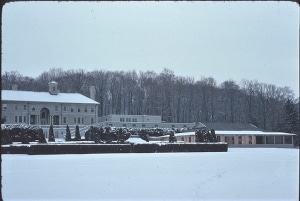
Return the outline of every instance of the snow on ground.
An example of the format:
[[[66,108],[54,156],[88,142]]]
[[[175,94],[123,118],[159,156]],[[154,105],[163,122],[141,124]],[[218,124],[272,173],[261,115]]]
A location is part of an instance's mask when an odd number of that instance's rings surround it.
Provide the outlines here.
[[[229,148],[229,152],[175,153],[111,154],[65,155],[2,155],[2,192],[3,200],[97,200],[282,200],[299,200],[299,149],[269,148]]]

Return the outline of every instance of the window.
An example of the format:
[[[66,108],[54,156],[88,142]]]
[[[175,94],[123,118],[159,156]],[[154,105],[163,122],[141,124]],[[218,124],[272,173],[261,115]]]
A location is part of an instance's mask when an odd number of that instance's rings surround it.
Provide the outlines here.
[[[87,112],[87,107],[86,108],[85,106],[84,111]]]
[[[242,144],[242,137],[240,136],[238,136],[238,144]]]
[[[66,117],[63,117],[63,123],[66,124]]]
[[[74,119],[74,124],[76,124],[76,116]]]
[[[32,106],[32,111],[35,111],[35,106]]]
[[[133,127],[137,126],[135,125],[137,124],[133,124]]]
[[[80,108],[78,108],[78,112],[81,112]]]
[[[58,111],[58,106],[55,106],[55,111]]]
[[[23,117],[23,122],[26,123],[26,116]]]
[[[94,108],[92,106],[91,111],[93,114],[94,112]]]
[[[22,123],[22,116],[19,116],[19,123]]]
[[[2,109],[5,110],[7,109],[7,104],[3,104]]]
[[[80,117],[78,117],[78,124],[80,124]]]
[[[23,110],[27,110],[27,106],[25,104],[23,107]]]
[[[82,124],[84,124],[84,118],[82,116]]]
[[[65,105],[63,108],[63,111],[66,111],[67,109],[67,107]]]
[[[232,137],[232,144],[236,143],[234,141],[234,137]]]
[[[249,144],[252,144],[252,136],[249,136]]]
[[[91,118],[91,124],[94,124],[94,118]]]
[[[126,124],[123,124],[123,127],[126,127]]]
[[[126,118],[126,122],[131,122],[131,118]]]
[[[18,105],[15,105],[15,110],[18,110]]]
[[[18,123],[18,116],[15,116],[15,123]]]
[[[73,112],[73,108],[71,108],[71,112]]]
[[[189,142],[191,142],[191,137],[189,137]]]
[[[3,123],[6,123],[6,116],[3,116],[3,120],[2,118]]]
[[[120,118],[120,122],[124,122],[125,120],[125,118]]]

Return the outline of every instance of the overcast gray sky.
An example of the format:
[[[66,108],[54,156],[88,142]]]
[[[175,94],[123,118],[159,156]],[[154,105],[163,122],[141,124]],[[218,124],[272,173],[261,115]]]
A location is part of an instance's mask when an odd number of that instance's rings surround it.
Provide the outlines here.
[[[81,68],[91,71],[96,69],[113,70],[131,70],[142,71],[153,70],[158,73],[167,68],[174,71],[175,75],[190,76],[198,80],[202,76],[206,77],[211,76],[216,79],[218,83],[231,79],[239,82],[243,79],[254,80],[275,85],[280,87],[288,86],[293,89],[297,97],[299,96],[299,7],[297,3],[288,2],[177,2],[168,2],[13,2],[4,5],[2,16],[2,72],[14,70],[18,71],[23,75],[35,77],[51,68],[76,69]]]

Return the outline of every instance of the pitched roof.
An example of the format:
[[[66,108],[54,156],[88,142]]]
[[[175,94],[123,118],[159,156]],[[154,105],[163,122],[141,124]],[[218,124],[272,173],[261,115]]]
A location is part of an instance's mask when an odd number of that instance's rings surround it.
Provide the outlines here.
[[[201,128],[205,128],[209,130],[214,129],[214,130],[223,131],[258,131],[262,131],[262,130],[251,124],[243,123],[200,123],[200,122],[193,128],[197,129]]]
[[[59,93],[56,95],[52,95],[48,92],[23,91],[5,90],[1,90],[1,97],[3,101],[16,101],[37,102],[41,102],[62,103],[73,103],[94,104],[99,104],[99,103],[81,94],[77,93]]]

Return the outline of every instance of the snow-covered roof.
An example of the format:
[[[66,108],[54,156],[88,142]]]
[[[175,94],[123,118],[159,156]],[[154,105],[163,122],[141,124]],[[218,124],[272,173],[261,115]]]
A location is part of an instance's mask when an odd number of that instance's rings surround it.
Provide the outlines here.
[[[276,135],[283,136],[290,136],[295,135],[295,134],[280,132],[273,132],[255,131],[222,131],[216,130],[215,133],[217,135],[256,135],[254,136],[260,135],[264,136],[268,135],[272,135],[272,136]],[[195,132],[187,132],[185,133],[178,133],[174,135],[176,136],[188,136],[195,135]]]
[[[253,131],[215,131],[216,135],[265,135],[263,136],[268,135],[281,135],[279,136],[288,135],[295,135],[295,134],[280,132],[275,132]]]
[[[248,123],[229,123],[211,122],[198,122],[200,123],[193,128],[196,129],[200,129],[204,127],[209,130],[211,130],[212,129],[222,131],[220,130],[226,131],[230,130],[231,131],[262,131],[262,129],[260,129],[253,125]]]
[[[2,96],[2,100],[5,101],[16,101],[37,102],[41,102],[62,103],[74,103],[95,104],[99,104],[99,103],[81,94],[77,93],[59,93],[56,95],[52,95],[48,92],[43,92],[25,91],[5,90],[1,90]]]

